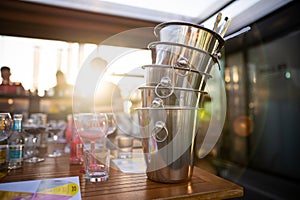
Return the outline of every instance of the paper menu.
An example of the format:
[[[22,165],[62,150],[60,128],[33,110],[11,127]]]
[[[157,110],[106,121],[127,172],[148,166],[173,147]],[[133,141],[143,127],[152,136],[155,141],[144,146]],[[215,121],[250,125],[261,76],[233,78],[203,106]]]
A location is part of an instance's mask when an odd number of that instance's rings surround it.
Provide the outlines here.
[[[0,184],[0,200],[35,200],[39,199],[48,200],[81,200],[80,186],[79,181],[79,177],[67,177],[63,178],[59,178],[40,180],[28,181],[16,182],[6,183]]]
[[[114,159],[112,160],[117,167],[124,173],[145,173],[146,171],[146,167],[144,159],[145,158],[139,157],[135,158],[127,159]]]

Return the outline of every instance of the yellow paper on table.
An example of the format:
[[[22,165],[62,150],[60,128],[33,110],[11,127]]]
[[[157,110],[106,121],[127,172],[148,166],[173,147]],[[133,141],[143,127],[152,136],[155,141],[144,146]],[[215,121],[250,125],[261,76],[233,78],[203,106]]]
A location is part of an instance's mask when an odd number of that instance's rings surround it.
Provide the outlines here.
[[[54,199],[59,200],[81,200],[81,196],[79,182],[79,177],[68,177],[64,178],[49,179],[41,180],[27,181],[7,183],[0,184],[0,199],[3,200],[13,200],[11,199],[18,200],[32,200],[37,199],[50,200]]]

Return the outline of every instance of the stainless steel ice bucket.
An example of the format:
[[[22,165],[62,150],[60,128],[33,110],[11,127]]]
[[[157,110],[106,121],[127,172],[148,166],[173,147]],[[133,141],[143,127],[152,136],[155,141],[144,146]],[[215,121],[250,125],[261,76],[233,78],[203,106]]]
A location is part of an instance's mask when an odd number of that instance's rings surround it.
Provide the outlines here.
[[[142,106],[145,107],[169,107],[173,106],[178,107],[187,107],[189,106],[198,108],[202,106],[202,102],[207,92],[197,90],[182,88],[176,88],[178,87],[172,88],[167,87],[147,86],[137,88],[140,90],[142,99]]]
[[[176,87],[193,89],[197,90],[200,86],[200,84],[205,82],[208,80],[207,79],[211,78],[211,75],[191,69],[188,69],[180,67],[167,65],[158,65],[152,64],[154,65],[145,65],[141,67],[146,70],[145,76],[146,78],[146,85],[149,86],[155,86],[160,83],[162,79],[167,77],[171,81],[170,83],[170,87]]]
[[[152,57],[152,64],[163,65],[168,65],[173,66],[180,67],[184,69],[190,69],[198,71],[202,73],[210,74],[211,68],[218,63],[217,57],[205,51],[192,47],[187,46],[182,44],[166,42],[153,42],[148,45],[148,47],[151,51]]]
[[[192,107],[166,107],[162,108],[144,107],[137,109],[142,139],[142,145],[145,157],[144,156],[147,168],[146,172],[149,179],[155,181],[166,183],[174,183],[188,181],[192,176],[194,164],[195,148],[195,138],[198,131],[198,113],[200,109],[196,109]]]
[[[219,52],[223,46],[225,41],[219,34],[209,29],[199,25],[185,22],[166,22],[158,25],[154,28],[154,33],[158,40],[164,42],[169,42],[182,44],[200,49],[208,52],[213,54]]]

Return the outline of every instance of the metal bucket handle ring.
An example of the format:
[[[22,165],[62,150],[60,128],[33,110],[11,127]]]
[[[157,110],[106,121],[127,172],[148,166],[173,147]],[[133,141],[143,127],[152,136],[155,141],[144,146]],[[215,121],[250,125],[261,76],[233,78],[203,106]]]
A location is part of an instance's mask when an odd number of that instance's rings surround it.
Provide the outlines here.
[[[161,121],[157,121],[155,124],[155,126],[152,131],[152,135],[155,135],[156,141],[157,142],[162,142],[166,140],[168,136],[169,133],[168,132],[167,128],[165,127],[165,123]],[[163,130],[165,130],[165,133],[162,137],[157,134]]]
[[[160,82],[160,83],[156,85],[155,89],[155,93],[158,97],[162,98],[166,98],[172,95],[174,91],[174,87],[171,83],[171,79],[168,77],[163,77]],[[160,95],[158,91],[159,87],[170,89],[170,92],[165,95]]]
[[[189,75],[189,72],[191,72],[191,67],[190,67],[191,65],[187,58],[183,57],[180,58],[176,61],[175,66],[176,67],[183,69],[185,69],[186,70],[184,74],[176,72],[175,70],[175,73],[179,76],[180,76],[184,77]],[[174,69],[174,66],[171,67]]]

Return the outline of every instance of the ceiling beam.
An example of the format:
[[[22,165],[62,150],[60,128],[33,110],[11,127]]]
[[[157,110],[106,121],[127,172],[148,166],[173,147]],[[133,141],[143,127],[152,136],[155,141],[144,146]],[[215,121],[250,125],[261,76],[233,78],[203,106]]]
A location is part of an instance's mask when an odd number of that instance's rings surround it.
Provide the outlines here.
[[[0,8],[0,35],[18,36],[25,37],[45,39],[60,40],[70,42],[91,43],[98,44],[110,37],[125,31],[137,28],[146,27],[153,27],[157,25],[157,22],[153,22],[134,19],[103,14],[70,9],[20,1],[8,1],[1,1]],[[148,36],[141,35],[136,37],[150,37],[153,41],[153,35]]]

